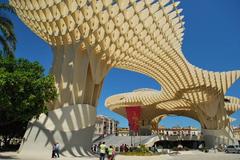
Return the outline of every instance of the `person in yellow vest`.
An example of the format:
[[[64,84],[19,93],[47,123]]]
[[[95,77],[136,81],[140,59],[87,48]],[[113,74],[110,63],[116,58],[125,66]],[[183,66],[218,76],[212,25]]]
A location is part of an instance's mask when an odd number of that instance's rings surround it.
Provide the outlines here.
[[[106,146],[104,141],[100,146],[100,160],[104,160],[105,158],[106,150]]]
[[[110,146],[108,149],[108,160],[113,160],[114,158],[115,152],[113,146]]]

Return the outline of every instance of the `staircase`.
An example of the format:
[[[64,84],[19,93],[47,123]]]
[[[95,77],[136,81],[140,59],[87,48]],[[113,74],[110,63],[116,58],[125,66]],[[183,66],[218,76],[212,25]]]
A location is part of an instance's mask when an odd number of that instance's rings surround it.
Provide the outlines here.
[[[126,144],[130,146],[131,146],[131,141],[132,143],[132,144],[136,146],[140,144],[144,144],[148,146],[152,146],[155,142],[159,140],[158,136],[154,135],[148,136],[120,136],[110,135],[108,136],[98,140],[94,141],[94,144],[98,144],[100,142],[105,142],[107,146],[108,145],[120,146],[122,144]]]

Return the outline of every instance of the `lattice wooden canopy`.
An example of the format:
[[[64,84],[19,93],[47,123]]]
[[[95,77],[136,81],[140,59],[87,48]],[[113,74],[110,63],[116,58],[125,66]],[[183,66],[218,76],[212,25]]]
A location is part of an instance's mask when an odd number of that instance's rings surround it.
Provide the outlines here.
[[[209,118],[205,120],[203,115],[210,117],[210,120],[215,118],[225,122],[223,116],[226,111],[220,111],[222,116],[217,116],[219,111],[217,106],[220,104],[222,110],[224,105],[223,99],[225,94],[228,89],[240,76],[240,71],[220,72],[213,72],[204,70],[190,64],[185,58],[181,49],[182,44],[184,27],[183,16],[181,15],[182,9],[178,8],[179,2],[173,2],[169,0],[119,0],[115,1],[111,0],[10,0],[10,4],[16,8],[16,12],[26,25],[30,27],[32,31],[53,46],[66,46],[70,44],[79,43],[79,53],[85,50],[89,55],[93,53],[96,59],[107,66],[106,72],[111,68],[115,67],[134,71],[142,73],[155,79],[162,86],[162,91],[150,91],[113,96],[106,100],[106,107],[123,115],[121,108],[134,104],[139,104],[143,106],[154,106],[155,110],[176,111],[182,114],[196,118],[195,112],[200,113],[197,118],[207,125]],[[215,124],[210,124],[211,128],[220,128]],[[151,111],[146,116],[157,112]],[[102,77],[107,73],[103,72]],[[118,98],[123,96],[125,99]]]

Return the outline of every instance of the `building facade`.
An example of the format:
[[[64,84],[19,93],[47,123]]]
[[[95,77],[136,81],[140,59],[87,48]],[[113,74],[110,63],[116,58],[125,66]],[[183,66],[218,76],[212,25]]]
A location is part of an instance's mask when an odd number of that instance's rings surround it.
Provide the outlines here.
[[[168,136],[199,136],[201,135],[201,131],[198,129],[190,126],[188,127],[183,127],[175,126],[177,127],[167,128],[163,127],[159,127],[158,132],[158,134]]]
[[[233,127],[233,133],[235,137],[239,140],[240,140],[240,126],[238,127]]]
[[[101,135],[105,136],[107,135],[116,134],[117,132],[117,130],[119,122],[113,119],[103,115],[99,115],[96,117],[95,130],[94,134],[97,135]]]
[[[129,132],[129,128],[118,128],[117,131],[117,136],[129,136],[130,135]]]
[[[182,127],[178,126],[170,128],[166,128],[162,126],[159,127],[157,132],[152,132],[152,134],[156,134],[164,136],[201,136],[202,134],[200,130],[191,126],[186,127]],[[117,130],[117,134],[115,135],[122,136],[127,136],[131,135],[129,133],[129,128],[118,128]],[[239,135],[240,133],[240,128],[239,130]]]

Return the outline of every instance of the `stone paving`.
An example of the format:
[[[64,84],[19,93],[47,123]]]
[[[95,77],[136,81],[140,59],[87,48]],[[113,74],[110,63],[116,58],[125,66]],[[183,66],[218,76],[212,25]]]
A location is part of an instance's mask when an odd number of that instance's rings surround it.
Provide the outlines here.
[[[220,152],[214,153],[215,152],[205,153],[198,151],[186,151],[184,152],[180,152],[180,154],[158,155],[160,156],[141,156],[143,157],[137,156],[129,156],[117,155],[115,159],[116,160],[240,160],[240,154],[228,154]],[[40,156],[42,155],[36,155],[36,157],[34,159],[29,157],[20,158],[16,153],[12,152],[8,152],[6,153],[0,153],[0,160],[51,160],[51,158],[44,158]],[[97,157],[79,157],[69,158],[61,157],[59,158],[55,158],[58,160],[78,160],[76,159],[83,160],[99,160],[99,158]],[[107,160],[107,159],[108,158],[104,159]]]
[[[187,152],[184,152],[178,155],[173,156],[169,156],[169,160],[240,160],[240,154],[227,154],[223,152],[219,152],[215,153],[213,152],[209,153],[205,153],[197,151],[191,151]]]

